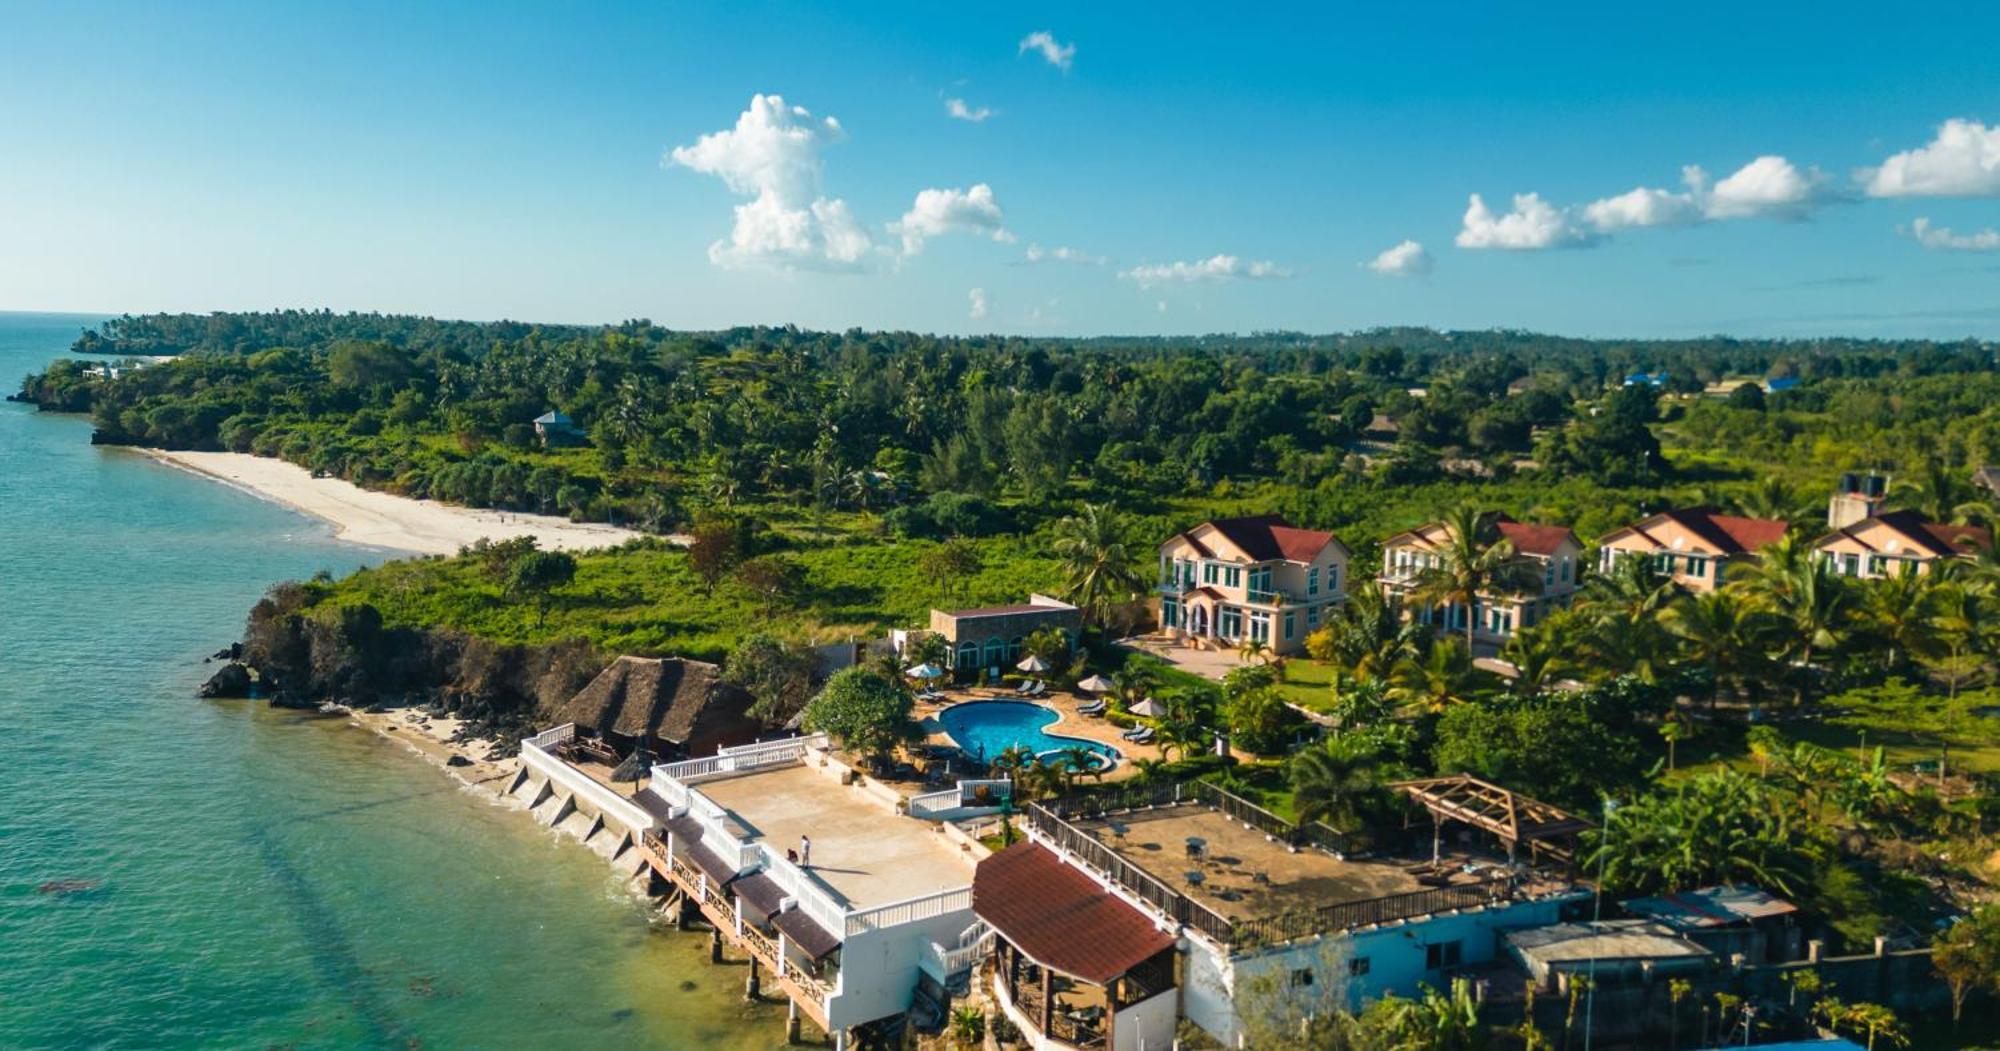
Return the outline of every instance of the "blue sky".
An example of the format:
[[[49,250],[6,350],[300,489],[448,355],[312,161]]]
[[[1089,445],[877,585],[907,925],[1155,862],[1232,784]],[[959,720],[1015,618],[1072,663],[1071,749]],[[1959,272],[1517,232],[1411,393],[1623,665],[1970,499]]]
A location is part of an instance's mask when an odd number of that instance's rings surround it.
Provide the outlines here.
[[[1526,328],[1582,335],[1999,335],[2000,231],[2000,8],[1887,16],[1879,6],[1679,5],[1618,20],[1603,5],[1242,7],[823,4],[16,4],[0,3],[0,309],[141,311],[321,307],[573,322],[645,317],[680,328],[752,323],[1038,334],[1339,330],[1389,324]]]

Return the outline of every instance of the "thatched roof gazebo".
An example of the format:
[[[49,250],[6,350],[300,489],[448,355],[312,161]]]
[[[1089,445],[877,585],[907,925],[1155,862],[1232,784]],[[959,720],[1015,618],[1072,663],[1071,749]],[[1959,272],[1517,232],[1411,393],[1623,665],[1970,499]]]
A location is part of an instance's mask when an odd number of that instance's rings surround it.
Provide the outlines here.
[[[753,700],[747,692],[723,681],[717,665],[677,658],[645,658],[622,655],[573,696],[544,710],[543,717],[553,724],[570,723],[624,750],[641,745],[658,754],[709,754],[719,747],[754,741],[759,725],[746,713]]]

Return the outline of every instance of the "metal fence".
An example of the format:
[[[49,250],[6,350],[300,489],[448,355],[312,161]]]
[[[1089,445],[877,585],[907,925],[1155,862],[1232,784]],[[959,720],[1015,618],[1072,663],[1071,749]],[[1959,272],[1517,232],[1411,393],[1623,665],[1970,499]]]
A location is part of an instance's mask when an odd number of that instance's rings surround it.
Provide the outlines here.
[[[1515,880],[1507,877],[1332,904],[1251,920],[1232,920],[1156,878],[1068,820],[1158,806],[1209,805],[1228,816],[1290,842],[1318,842],[1324,837],[1339,838],[1339,833],[1322,824],[1300,828],[1215,786],[1194,782],[1186,786],[1153,786],[1054,801],[1048,806],[1030,803],[1025,812],[1028,825],[1044,838],[1171,919],[1228,946],[1247,948],[1509,900],[1515,893]]]

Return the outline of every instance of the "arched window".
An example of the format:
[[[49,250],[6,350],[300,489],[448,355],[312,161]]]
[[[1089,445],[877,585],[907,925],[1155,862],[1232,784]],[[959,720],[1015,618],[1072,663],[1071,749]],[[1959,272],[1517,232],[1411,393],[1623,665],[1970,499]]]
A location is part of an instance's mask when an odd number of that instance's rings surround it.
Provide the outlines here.
[[[1017,661],[1023,656],[1024,648],[1024,637],[1020,636],[1016,636],[1011,641],[1009,645],[1009,661]]]
[[[967,641],[960,644],[957,650],[956,667],[962,671],[970,671],[975,670],[979,667],[980,647],[976,642]]]
[[[987,641],[985,645],[985,663],[990,667],[1000,667],[1007,663],[1007,643],[1005,639],[995,636]]]

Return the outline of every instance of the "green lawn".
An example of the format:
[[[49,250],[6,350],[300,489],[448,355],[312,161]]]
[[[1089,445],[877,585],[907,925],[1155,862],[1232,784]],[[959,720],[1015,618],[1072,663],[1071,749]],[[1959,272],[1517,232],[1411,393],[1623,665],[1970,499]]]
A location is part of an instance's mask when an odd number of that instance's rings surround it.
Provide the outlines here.
[[[1295,658],[1286,661],[1284,668],[1284,681],[1278,688],[1281,696],[1288,702],[1313,711],[1326,711],[1331,705],[1331,687],[1337,670],[1331,664],[1306,658]]]

